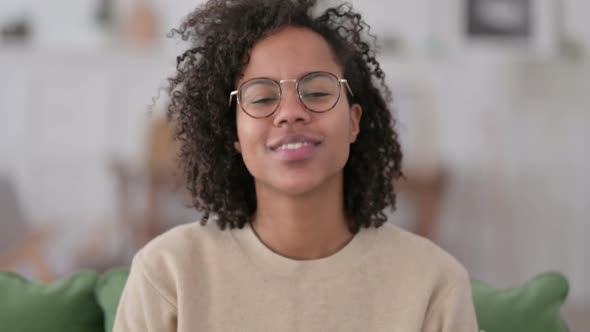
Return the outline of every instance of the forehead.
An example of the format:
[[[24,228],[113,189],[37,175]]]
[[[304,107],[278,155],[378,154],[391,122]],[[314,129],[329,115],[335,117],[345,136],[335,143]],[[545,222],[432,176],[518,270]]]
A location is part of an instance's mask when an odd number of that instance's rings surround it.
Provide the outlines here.
[[[269,77],[277,80],[297,78],[307,73],[315,71],[327,71],[341,77],[342,73],[341,67],[337,62],[328,42],[319,34],[308,29],[296,27],[287,27],[259,41],[251,50],[249,63],[245,68],[240,82],[257,77]]]

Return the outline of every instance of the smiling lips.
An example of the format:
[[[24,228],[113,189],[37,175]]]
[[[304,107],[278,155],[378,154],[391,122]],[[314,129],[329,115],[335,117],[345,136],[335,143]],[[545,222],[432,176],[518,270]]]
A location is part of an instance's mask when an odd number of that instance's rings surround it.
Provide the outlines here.
[[[268,146],[274,156],[281,160],[290,161],[300,161],[308,159],[313,155],[322,141],[319,137],[309,134],[290,134],[282,137],[271,142]]]

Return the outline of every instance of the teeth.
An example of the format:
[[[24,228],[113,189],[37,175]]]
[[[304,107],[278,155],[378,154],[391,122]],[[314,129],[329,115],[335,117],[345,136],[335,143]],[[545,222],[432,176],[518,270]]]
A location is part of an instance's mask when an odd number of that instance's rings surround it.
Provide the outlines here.
[[[284,144],[280,146],[276,149],[277,151],[286,150],[293,150],[298,149],[305,146],[309,146],[313,144],[309,142],[298,142],[296,143],[292,143]]]

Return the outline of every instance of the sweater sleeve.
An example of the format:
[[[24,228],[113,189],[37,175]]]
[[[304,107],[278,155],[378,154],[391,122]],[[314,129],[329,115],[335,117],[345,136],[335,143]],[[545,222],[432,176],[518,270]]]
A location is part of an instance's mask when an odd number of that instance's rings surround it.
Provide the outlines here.
[[[471,285],[467,272],[463,272],[460,276],[434,296],[427,312],[422,331],[425,332],[475,332],[479,331],[474,307],[472,298]]]
[[[142,264],[141,256],[137,255],[132,264],[130,273],[119,303],[113,329],[113,332],[169,332],[177,330],[177,308],[173,301],[162,292],[152,280]]]

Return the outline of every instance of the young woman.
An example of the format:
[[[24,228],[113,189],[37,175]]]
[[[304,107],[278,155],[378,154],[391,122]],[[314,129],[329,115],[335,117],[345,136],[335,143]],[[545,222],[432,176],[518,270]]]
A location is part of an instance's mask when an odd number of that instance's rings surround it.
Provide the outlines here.
[[[350,6],[338,6],[317,14],[316,1],[298,0],[265,0],[211,1],[191,14],[176,32],[193,46],[178,58],[177,73],[171,80],[169,114],[177,126],[176,138],[180,145],[180,157],[195,207],[205,213],[203,221],[177,227],[153,240],[136,255],[119,307],[114,331],[446,331],[477,331],[469,279],[464,267],[432,243],[385,222],[384,208],[395,207],[394,180],[401,176],[401,151],[388,103],[389,92],[384,83],[384,75],[364,34],[368,27]]]

